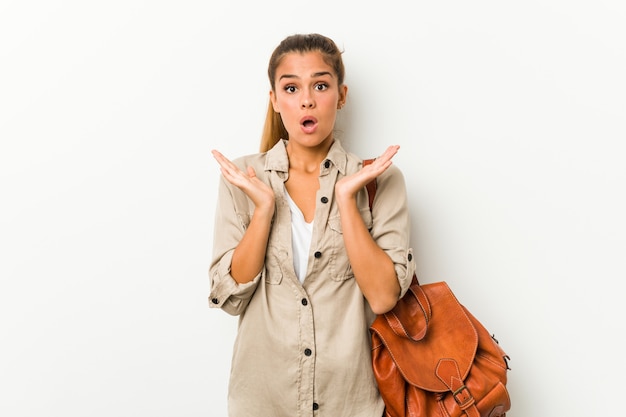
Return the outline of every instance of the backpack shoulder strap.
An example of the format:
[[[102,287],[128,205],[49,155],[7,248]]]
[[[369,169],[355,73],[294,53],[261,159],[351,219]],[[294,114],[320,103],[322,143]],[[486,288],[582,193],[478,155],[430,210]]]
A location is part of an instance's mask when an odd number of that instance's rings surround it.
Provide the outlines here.
[[[374,179],[367,184],[366,185],[366,190],[367,188],[369,202],[370,210],[372,209],[374,199],[376,192],[377,186],[376,179]],[[366,159],[362,161],[364,166],[371,164],[374,160],[375,159]]]

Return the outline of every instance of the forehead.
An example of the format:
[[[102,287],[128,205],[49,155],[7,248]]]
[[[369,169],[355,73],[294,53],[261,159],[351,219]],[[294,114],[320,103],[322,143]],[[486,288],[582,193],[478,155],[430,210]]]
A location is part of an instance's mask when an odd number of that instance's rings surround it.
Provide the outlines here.
[[[292,52],[285,55],[276,69],[276,79],[280,79],[284,75],[295,76],[303,78],[322,73],[330,73],[331,77],[336,77],[333,67],[326,63],[321,52],[315,51],[305,52],[306,53]]]

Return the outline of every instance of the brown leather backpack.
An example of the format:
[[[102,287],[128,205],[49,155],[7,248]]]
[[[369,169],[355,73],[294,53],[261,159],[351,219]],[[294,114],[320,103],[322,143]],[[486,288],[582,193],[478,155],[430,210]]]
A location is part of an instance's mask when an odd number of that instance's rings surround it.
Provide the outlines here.
[[[508,357],[496,341],[470,312],[460,304],[445,282],[419,285],[415,277],[407,293],[390,312],[378,316],[370,328],[372,339],[372,364],[381,395],[386,404],[386,417],[462,417],[502,417],[510,408],[510,398],[505,386],[507,381]]]

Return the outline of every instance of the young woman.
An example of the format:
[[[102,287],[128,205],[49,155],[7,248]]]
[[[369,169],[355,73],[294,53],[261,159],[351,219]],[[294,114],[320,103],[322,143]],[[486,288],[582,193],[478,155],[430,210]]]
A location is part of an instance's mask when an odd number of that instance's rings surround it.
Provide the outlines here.
[[[268,71],[270,85],[268,114],[260,152],[231,161],[217,151],[212,152],[222,171],[214,233],[213,258],[209,273],[211,282],[210,305],[240,317],[237,337],[234,348],[228,398],[229,416],[234,417],[282,417],[311,416],[348,417],[382,417],[384,409],[372,371],[369,327],[376,315],[390,310],[409,286],[415,268],[409,243],[409,217],[403,175],[391,162],[399,147],[390,145],[371,165],[363,166],[361,159],[343,149],[333,133],[337,112],[346,102],[348,88],[344,83],[344,69],[341,52],[332,40],[319,34],[291,35],[280,43],[271,56]],[[365,185],[375,179],[378,188],[371,212]]]

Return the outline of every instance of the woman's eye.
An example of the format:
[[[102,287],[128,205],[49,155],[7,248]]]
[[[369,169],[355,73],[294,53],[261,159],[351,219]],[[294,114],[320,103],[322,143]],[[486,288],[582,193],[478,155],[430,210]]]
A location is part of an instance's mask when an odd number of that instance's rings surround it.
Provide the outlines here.
[[[286,86],[285,88],[284,86],[284,91],[289,92],[287,93],[292,93],[296,91],[296,87],[294,86]]]
[[[328,87],[328,85],[324,83],[320,83],[315,86],[316,90],[321,91],[326,90]]]

